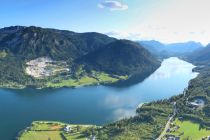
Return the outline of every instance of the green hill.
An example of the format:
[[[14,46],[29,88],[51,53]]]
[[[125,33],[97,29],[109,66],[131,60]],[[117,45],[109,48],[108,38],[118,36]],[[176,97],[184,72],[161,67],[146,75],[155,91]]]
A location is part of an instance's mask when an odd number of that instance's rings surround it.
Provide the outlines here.
[[[50,87],[75,86],[114,82],[127,79],[136,74],[142,74],[146,71],[151,73],[161,65],[151,54],[138,44],[130,41],[122,40],[118,40],[99,33],[77,33],[69,31],[52,29],[47,29],[33,26],[29,27],[17,26],[0,29],[0,75],[0,85],[4,87],[16,87],[20,88],[28,86],[36,87],[40,88],[45,87]]]
[[[143,72],[146,71],[152,71],[158,67],[159,66],[159,62],[146,50],[142,47],[136,43],[126,40],[118,40],[116,41],[111,43],[102,48],[99,49],[82,57],[82,61],[83,61],[85,65],[86,63],[88,68],[97,70],[98,71],[104,71],[108,73],[112,73],[118,75],[130,75],[138,73],[138,74]]]

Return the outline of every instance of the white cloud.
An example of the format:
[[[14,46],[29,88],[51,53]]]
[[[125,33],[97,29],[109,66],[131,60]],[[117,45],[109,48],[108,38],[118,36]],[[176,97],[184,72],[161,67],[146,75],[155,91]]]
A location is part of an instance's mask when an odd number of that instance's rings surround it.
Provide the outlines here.
[[[208,44],[210,41],[209,37],[210,33],[210,18],[208,14],[210,12],[209,8],[210,2],[209,0],[171,0],[170,2],[164,5],[159,7],[159,9],[156,9],[147,19],[140,23],[135,24],[139,26],[134,26],[134,28],[130,29],[129,33],[130,32],[140,31],[146,37],[150,36],[148,37],[154,38],[160,40],[164,42],[183,42],[193,40],[201,42],[204,44]]]
[[[161,6],[158,2],[153,5],[150,5],[150,7],[147,7],[147,10],[139,12],[145,13],[146,17],[142,16],[142,14],[136,15],[135,20],[131,22],[129,22],[128,26],[123,29],[112,29],[114,30],[113,34],[107,34],[114,37],[121,38],[125,38],[133,40],[152,40],[152,39],[167,43],[194,41],[200,42],[205,45],[210,43],[210,15],[209,17],[210,10],[209,6],[210,4],[210,0],[165,0],[167,1],[162,0]],[[139,11],[137,8],[135,10]],[[128,20],[128,18],[125,19]]]
[[[102,9],[107,8],[111,10],[111,11],[120,10],[127,10],[128,9],[128,5],[127,5],[115,0],[107,0],[98,4],[98,7]]]
[[[113,32],[104,33],[107,35],[111,37],[117,38],[120,39],[124,39],[135,40],[139,40],[141,38],[141,34],[139,33],[133,33],[123,32],[111,31]]]

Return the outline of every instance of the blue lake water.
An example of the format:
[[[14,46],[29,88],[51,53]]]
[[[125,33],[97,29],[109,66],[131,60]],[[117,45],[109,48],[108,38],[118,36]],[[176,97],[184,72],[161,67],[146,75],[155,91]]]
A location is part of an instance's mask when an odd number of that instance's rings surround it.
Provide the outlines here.
[[[135,110],[138,105],[145,102],[148,102],[160,99],[164,99],[182,93],[187,86],[190,79],[196,77],[197,73],[192,72],[192,68],[196,67],[189,63],[176,58],[168,58],[162,62],[162,66],[142,82],[128,87],[93,86],[77,88],[77,89],[66,88],[56,89],[40,90],[32,89],[16,90],[0,89],[0,136],[1,140],[10,140],[14,138],[20,130],[24,129],[27,126],[33,121],[38,120],[45,120],[60,121],[69,123],[88,124],[95,124],[99,125],[130,116],[135,114]]]

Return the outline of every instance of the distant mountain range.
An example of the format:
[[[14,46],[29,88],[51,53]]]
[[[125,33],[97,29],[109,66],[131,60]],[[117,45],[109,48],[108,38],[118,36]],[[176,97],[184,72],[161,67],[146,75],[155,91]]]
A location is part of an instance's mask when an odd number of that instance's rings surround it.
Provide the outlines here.
[[[187,56],[187,60],[192,62],[196,64],[201,64],[203,65],[210,64],[210,43],[209,45],[205,46],[207,47],[201,48],[193,52]]]
[[[75,85],[75,83],[82,84],[87,82],[91,83],[90,80],[101,82],[100,79],[107,79],[107,77],[104,78],[104,73],[110,80],[116,79],[116,77],[124,76],[129,77],[138,74],[142,74],[146,71],[151,73],[159,67],[160,63],[158,60],[139,44],[128,40],[118,40],[99,33],[77,33],[69,31],[52,29],[47,29],[31,26],[32,27],[15,26],[0,29],[0,85],[6,87],[26,87],[24,86],[46,87],[46,83],[52,87],[53,84],[65,83],[64,86],[69,85],[67,86]],[[34,62],[37,67],[28,68],[29,72],[34,74],[28,75],[25,70],[29,61]],[[38,79],[32,76],[35,75],[42,75],[44,76]],[[58,75],[54,75],[45,77],[51,73]],[[59,73],[64,69],[65,69],[65,73]],[[38,62],[41,60],[45,61],[47,62]],[[64,65],[59,63],[65,63],[65,68]],[[50,63],[45,60],[52,61]],[[99,75],[103,73],[103,76]]]
[[[192,41],[187,42],[183,43],[180,43],[164,44],[163,43],[153,40],[149,41],[139,41],[139,42],[143,47],[147,49],[153,54],[157,56],[162,58],[174,56],[185,56],[190,54],[191,53],[204,47],[201,43]]]

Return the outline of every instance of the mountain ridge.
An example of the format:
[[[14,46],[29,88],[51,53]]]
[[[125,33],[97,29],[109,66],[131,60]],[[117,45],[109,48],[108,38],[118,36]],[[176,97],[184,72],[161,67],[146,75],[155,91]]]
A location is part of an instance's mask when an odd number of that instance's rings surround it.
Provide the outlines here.
[[[125,78],[121,79],[121,77],[129,77],[134,75],[137,73],[144,73],[141,71],[147,71],[151,73],[160,66],[160,62],[141,46],[131,41],[119,40],[106,35],[94,32],[82,33],[78,33],[70,31],[53,29],[44,28],[32,26],[28,27],[22,26],[14,26],[0,29],[0,57],[0,65],[4,65],[4,67],[0,68],[0,72],[4,74],[0,78],[0,85],[12,85],[11,87],[19,84],[23,87],[27,86],[40,87],[41,85],[53,87],[53,85],[60,86],[60,87],[65,86],[80,85],[81,83],[90,84],[94,81],[94,83],[112,82],[114,81],[125,80]],[[30,61],[34,67],[26,65]],[[120,51],[124,55],[118,55]],[[17,59],[19,63],[14,64]],[[90,59],[91,54],[94,59]],[[26,75],[26,71],[31,75]],[[38,74],[39,79],[35,78]],[[111,53],[113,57],[109,57]],[[108,78],[111,81],[107,81]],[[92,60],[96,62],[95,64]]]

